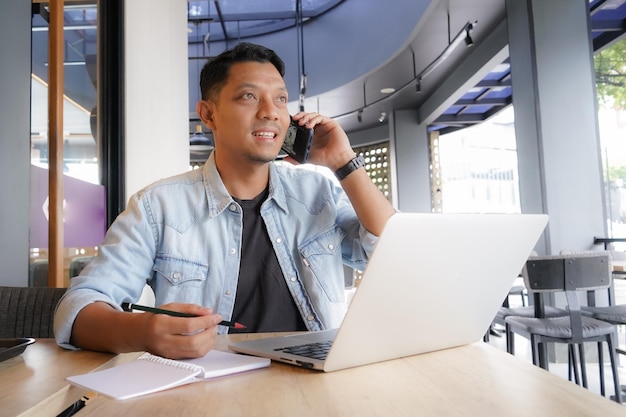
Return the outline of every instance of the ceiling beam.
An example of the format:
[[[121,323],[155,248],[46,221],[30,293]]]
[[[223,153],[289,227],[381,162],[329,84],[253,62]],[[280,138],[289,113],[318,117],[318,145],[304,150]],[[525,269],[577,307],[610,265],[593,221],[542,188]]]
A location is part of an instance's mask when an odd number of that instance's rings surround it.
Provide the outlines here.
[[[461,99],[454,103],[454,105],[463,106],[482,106],[487,105],[500,106],[509,105],[511,101],[510,97],[492,98],[484,98],[479,100],[469,99]]]
[[[614,19],[610,20],[602,20],[592,21],[592,26],[591,28],[592,32],[598,32],[617,31],[623,33],[626,28],[626,23],[624,19]]]
[[[464,95],[467,91],[475,86],[494,87],[500,87],[507,84],[497,80],[484,82],[479,81],[496,66],[503,62],[508,56],[508,36],[506,20],[502,20],[479,44],[475,45],[473,51],[461,62],[456,65],[456,70],[446,79],[439,86],[418,109],[418,119],[421,124],[431,124],[452,105]]]

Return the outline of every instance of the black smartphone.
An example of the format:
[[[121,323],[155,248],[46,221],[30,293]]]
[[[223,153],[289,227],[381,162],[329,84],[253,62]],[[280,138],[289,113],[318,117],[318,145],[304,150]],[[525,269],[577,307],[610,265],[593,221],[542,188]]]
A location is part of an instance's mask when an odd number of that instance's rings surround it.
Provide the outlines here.
[[[309,129],[301,126],[292,119],[289,126],[285,139],[281,149],[297,161],[304,164],[308,159],[313,136],[313,129]]]

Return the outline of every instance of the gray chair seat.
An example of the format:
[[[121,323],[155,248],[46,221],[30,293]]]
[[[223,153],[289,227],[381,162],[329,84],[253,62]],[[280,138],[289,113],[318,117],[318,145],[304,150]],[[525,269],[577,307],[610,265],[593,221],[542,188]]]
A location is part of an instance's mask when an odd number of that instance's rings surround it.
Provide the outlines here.
[[[528,306],[524,307],[500,307],[496,315],[496,322],[504,325],[504,320],[508,317],[513,316],[530,318],[535,317],[535,310],[534,306]],[[544,306],[544,317],[548,318],[552,318],[566,316],[569,314],[566,310],[551,306]]]
[[[531,306],[519,307],[500,307],[492,323],[505,327],[505,319],[508,317],[514,316],[530,318],[536,317],[536,312],[535,308],[532,304]],[[564,316],[568,315],[567,310],[551,306],[544,306],[544,317],[551,318]],[[511,334],[507,332],[506,335],[507,352],[514,353],[514,348],[511,342]]]
[[[584,306],[582,307],[583,313],[591,315],[594,318],[612,323],[613,324],[626,324],[626,305],[616,305],[604,307],[594,307]]]
[[[530,334],[539,335],[551,338],[566,339],[572,338],[572,329],[569,316],[550,318],[530,318],[515,316],[506,317],[506,323],[515,326],[517,330]],[[600,337],[612,332],[613,326],[609,323],[588,317],[582,317],[582,338],[589,339]]]

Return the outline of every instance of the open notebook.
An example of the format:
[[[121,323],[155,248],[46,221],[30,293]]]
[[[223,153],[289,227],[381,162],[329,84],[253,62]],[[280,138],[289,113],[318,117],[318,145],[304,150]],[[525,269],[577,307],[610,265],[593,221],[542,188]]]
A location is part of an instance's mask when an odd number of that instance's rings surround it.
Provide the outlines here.
[[[70,377],[67,378],[71,383],[115,399],[122,400],[160,391],[186,384],[269,366],[271,360],[221,351],[213,350],[202,358],[179,360],[171,360],[148,353],[144,353],[136,359],[108,369]]]
[[[340,328],[331,330],[233,343],[228,346],[232,350],[318,370],[331,371],[467,344],[480,340],[486,331],[548,221],[547,215],[397,213],[388,222],[369,261],[361,282]]]

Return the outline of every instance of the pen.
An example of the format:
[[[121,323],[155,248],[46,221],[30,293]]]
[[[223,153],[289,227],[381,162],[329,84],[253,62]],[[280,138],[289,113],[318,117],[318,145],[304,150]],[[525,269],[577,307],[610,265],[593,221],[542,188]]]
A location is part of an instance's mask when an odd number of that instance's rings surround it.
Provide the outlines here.
[[[131,312],[129,311],[135,310],[147,312],[155,314],[163,314],[176,317],[197,317],[197,315],[158,308],[129,303],[126,302],[121,304],[122,310]],[[242,324],[236,322],[230,321],[221,321],[219,325],[225,326],[237,329],[243,329],[247,327]]]
[[[69,406],[56,417],[69,417],[75,414],[85,406],[88,401],[89,401],[97,395],[95,392],[89,392],[82,397],[74,403]]]

